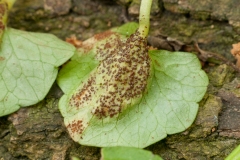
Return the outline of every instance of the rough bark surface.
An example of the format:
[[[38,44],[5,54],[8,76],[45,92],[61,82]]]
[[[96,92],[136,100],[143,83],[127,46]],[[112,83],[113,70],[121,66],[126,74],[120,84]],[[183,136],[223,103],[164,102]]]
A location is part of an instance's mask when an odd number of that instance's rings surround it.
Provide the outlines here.
[[[218,60],[217,62],[214,58],[207,63],[214,62],[212,65],[206,65],[204,68],[208,75],[210,80],[208,91],[204,98],[200,103],[199,113],[193,125],[185,132],[169,136],[163,140],[146,148],[166,159],[172,160],[183,159],[195,159],[199,160],[204,159],[213,159],[220,160],[225,158],[240,142],[240,92],[239,88],[240,80],[240,75],[231,67]],[[148,39],[150,44],[160,49],[175,50],[191,50],[193,47],[193,42],[198,43],[201,49],[213,52],[224,56],[231,61],[235,60],[230,53],[231,45],[240,41],[240,20],[238,8],[233,6],[240,6],[239,0],[207,0],[203,1],[195,0],[154,0],[153,4],[150,35]],[[59,88],[55,84],[52,88],[45,100],[33,106],[21,109],[16,113],[0,118],[0,159],[5,160],[52,159],[61,160],[77,157],[81,159],[90,160],[100,159],[100,149],[95,147],[90,147],[82,146],[72,141],[67,132],[63,124],[63,119],[58,110],[58,101],[62,94]],[[17,0],[10,16],[9,26],[20,29],[37,32],[47,32],[52,33],[63,39],[74,34],[79,39],[84,40],[95,34],[128,21],[137,21],[139,5],[139,0],[118,0],[114,1],[108,0],[33,0],[29,1],[21,0]]]

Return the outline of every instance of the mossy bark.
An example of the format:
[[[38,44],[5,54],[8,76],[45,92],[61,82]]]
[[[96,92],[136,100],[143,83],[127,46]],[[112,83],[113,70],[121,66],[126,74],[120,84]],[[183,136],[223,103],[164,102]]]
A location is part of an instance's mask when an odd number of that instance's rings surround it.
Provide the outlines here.
[[[240,75],[234,71],[231,67],[225,64],[215,66],[208,65],[204,68],[208,75],[210,80],[208,91],[204,98],[200,103],[199,113],[193,125],[185,132],[169,136],[163,140],[146,148],[160,155],[165,159],[224,159],[240,142],[240,121],[239,117],[240,103],[240,94],[239,89],[240,79]],[[181,49],[181,45],[191,45],[193,41],[196,41],[202,49],[218,53],[226,57],[232,61],[234,60],[230,53],[230,49],[232,44],[240,41],[239,33],[240,29],[238,25],[240,21],[237,10],[233,10],[229,11],[229,7],[239,4],[238,0],[214,1],[202,1],[187,0],[182,3],[177,3],[177,0],[153,0],[154,7],[152,11],[149,43],[156,46],[162,46],[172,50]],[[63,119],[58,110],[58,101],[61,96],[61,90],[55,85],[51,90],[48,96],[40,103],[30,107],[21,109],[17,112],[11,115],[0,118],[0,159],[68,159],[75,157],[92,160],[100,158],[100,148],[82,146],[72,141],[68,135],[63,124]],[[79,40],[84,40],[95,34],[115,26],[118,26],[129,20],[133,21],[137,21],[138,16],[139,0],[117,0],[116,3],[110,0],[87,0],[83,1],[77,0],[66,0],[62,1],[56,0],[51,1],[45,0],[34,0],[30,1],[18,0],[15,5],[10,16],[9,26],[20,29],[37,32],[47,32],[52,33],[63,39],[74,34]]]

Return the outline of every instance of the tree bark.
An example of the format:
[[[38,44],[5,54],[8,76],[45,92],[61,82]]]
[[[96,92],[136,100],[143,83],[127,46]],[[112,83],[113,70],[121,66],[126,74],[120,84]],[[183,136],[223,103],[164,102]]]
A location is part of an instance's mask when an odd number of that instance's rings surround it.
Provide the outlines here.
[[[240,41],[240,19],[237,7],[233,8],[232,6],[240,5],[239,0],[233,0],[217,1],[207,0],[203,1],[189,0],[182,1],[178,0],[154,0],[151,15],[151,19],[150,34],[148,38],[149,44],[159,49],[165,49],[175,51],[180,50],[198,52],[194,44],[198,44],[201,49],[216,53],[218,55],[224,56],[226,61],[222,61],[213,56],[205,61],[204,69],[208,74],[210,82],[207,93],[204,98],[200,103],[199,112],[194,124],[188,129],[182,133],[168,136],[167,138],[146,148],[156,154],[158,154],[165,159],[177,160],[178,159],[224,159],[240,142],[240,94],[239,90],[240,78],[239,74],[229,65],[234,59],[230,53],[231,45]],[[62,160],[77,157],[81,159],[90,160],[100,159],[100,148],[83,146],[77,143],[73,142],[69,136],[63,123],[63,119],[58,109],[58,101],[62,94],[56,83],[45,99],[36,105],[20,109],[19,111],[8,116],[0,117],[0,159],[6,160],[23,159],[21,160],[34,159],[51,159]],[[138,17],[139,4],[139,0],[86,0],[82,1],[78,0],[34,0],[30,1],[18,0],[12,10],[9,17],[9,27],[30,31],[51,33],[63,39],[75,35],[78,39],[83,40],[87,39],[95,34],[106,30],[112,27],[118,26],[128,21],[137,21]]]

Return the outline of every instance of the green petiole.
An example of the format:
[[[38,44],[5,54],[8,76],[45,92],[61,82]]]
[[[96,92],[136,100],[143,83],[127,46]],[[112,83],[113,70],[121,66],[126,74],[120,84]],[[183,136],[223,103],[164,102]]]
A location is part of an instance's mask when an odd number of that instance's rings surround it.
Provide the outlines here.
[[[139,27],[138,31],[140,32],[140,36],[145,38],[148,35],[150,23],[150,12],[152,4],[152,0],[142,0],[141,3],[140,9],[139,20]]]

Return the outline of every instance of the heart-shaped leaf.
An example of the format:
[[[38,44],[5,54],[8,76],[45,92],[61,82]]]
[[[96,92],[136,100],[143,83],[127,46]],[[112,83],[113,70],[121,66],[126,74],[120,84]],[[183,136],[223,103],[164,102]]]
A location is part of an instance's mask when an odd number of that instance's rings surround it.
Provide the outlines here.
[[[114,72],[119,63],[109,62],[110,68],[104,59],[111,60],[111,54],[115,53],[107,50],[110,48],[113,52],[116,47],[116,41],[120,41],[128,46],[134,36],[130,36],[127,40],[126,38],[129,34],[123,34],[124,30],[128,30],[132,24],[119,28],[123,31],[116,32],[110,31],[104,33],[96,36],[86,41],[79,53],[75,55],[71,62],[61,71],[58,79],[58,83],[65,93],[61,99],[59,104],[60,110],[64,118],[64,122],[72,138],[81,144],[96,146],[131,146],[143,148],[164,138],[169,134],[177,133],[183,131],[191,125],[195,118],[198,108],[197,102],[201,100],[206,91],[208,83],[208,79],[205,73],[201,70],[201,66],[196,56],[192,54],[183,52],[153,51],[149,52],[150,60],[149,77],[144,79],[147,83],[146,91],[141,90],[139,95],[130,99],[130,102],[126,101],[127,97],[123,94],[120,96],[112,92],[114,99],[110,100],[115,102],[122,98],[122,105],[127,104],[123,109],[116,108],[116,106],[108,107],[104,107],[109,98],[102,99],[103,103],[98,104],[98,100],[102,95],[106,95],[108,90],[120,90],[118,93],[125,89],[118,83],[111,81],[115,79],[107,79],[107,82],[112,82],[116,88],[103,81],[110,74],[102,75],[105,71],[110,69]],[[133,86],[144,87],[144,83],[141,82],[141,78],[137,81],[131,81],[130,74],[127,83],[132,82]],[[139,72],[139,66],[131,69],[131,74],[135,69],[139,75],[148,75],[148,71]],[[144,66],[144,62],[149,61],[138,54],[140,64]],[[122,61],[120,61],[117,68],[122,68]],[[101,89],[103,85],[110,88],[107,90]],[[115,75],[124,77],[125,72]],[[96,109],[96,105],[101,107]],[[140,59],[144,59],[143,63]],[[135,88],[131,90],[134,92]]]
[[[109,147],[105,148],[102,148],[101,153],[101,160],[162,160],[162,158],[161,158],[157,155],[152,154],[151,152],[146,150],[130,147]]]
[[[40,33],[34,33],[22,31],[17,30],[9,28],[5,30],[1,47],[0,54],[0,91],[0,117],[11,113],[17,110],[21,107],[32,105],[40,101],[45,97],[56,78],[58,71],[57,67],[65,62],[74,54],[75,48],[71,45],[67,43],[62,41],[53,35]]]

